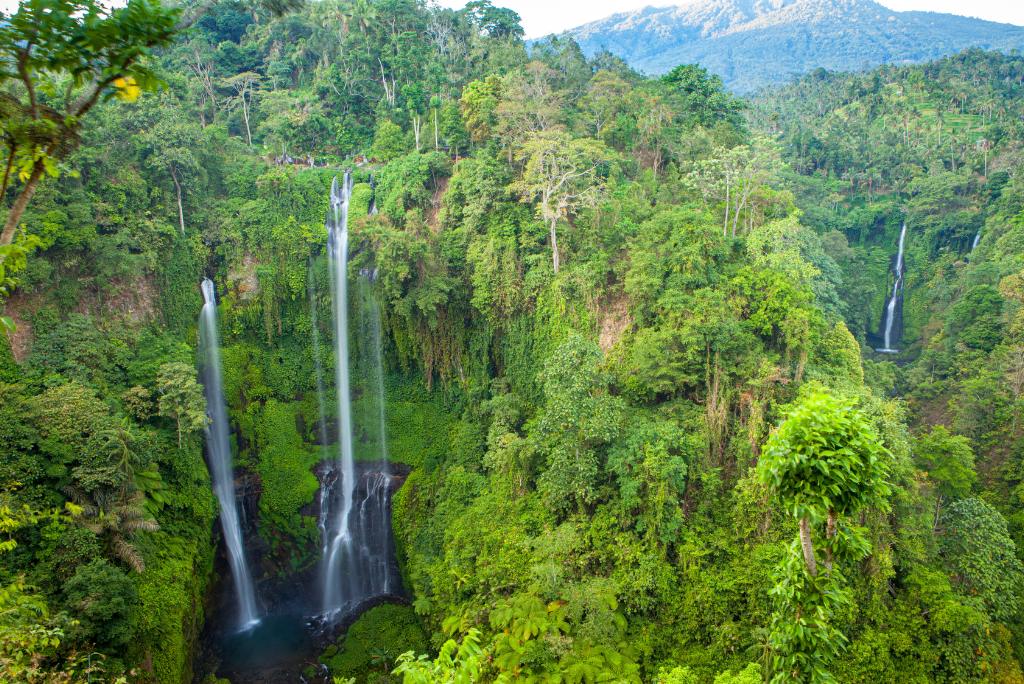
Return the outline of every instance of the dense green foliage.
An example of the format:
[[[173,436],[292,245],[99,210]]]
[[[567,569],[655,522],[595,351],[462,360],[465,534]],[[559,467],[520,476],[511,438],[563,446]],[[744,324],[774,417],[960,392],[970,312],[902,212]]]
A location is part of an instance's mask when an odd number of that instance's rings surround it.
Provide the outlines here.
[[[332,674],[336,677],[346,678],[356,676],[363,681],[383,683],[397,681],[390,673],[390,665],[404,652],[425,652],[428,647],[427,637],[419,623],[419,619],[410,606],[382,605],[366,611],[347,631],[343,639],[336,645],[327,649],[321,659],[328,665]]]
[[[322,657],[337,677],[372,681],[697,682],[810,681],[1021,682],[1021,585],[1020,396],[1024,389],[1021,136],[1021,58],[982,53],[864,75],[819,74],[746,106],[697,66],[647,80],[605,54],[589,61],[572,41],[550,40],[525,48],[515,15],[482,1],[458,12],[406,0],[324,1],[280,17],[233,2],[220,2],[151,64],[168,87],[135,103],[100,102],[69,164],[80,172],[42,183],[22,222],[40,250],[23,261],[4,312],[16,325],[0,355],[1,634],[19,634],[38,674],[2,650],[0,664],[15,682],[80,678],[82,656],[94,652],[105,677],[176,683],[189,680],[215,548],[214,505],[200,447],[205,415],[194,369],[200,278],[210,276],[219,290],[224,376],[241,495],[257,515],[246,534],[259,554],[258,583],[276,582],[318,560],[315,465],[327,456],[317,400],[317,359],[328,383],[333,376],[324,215],[331,176],[354,167],[350,273],[374,268],[385,331],[387,414],[391,457],[412,469],[394,500],[395,545],[412,606],[379,606],[365,615]],[[901,366],[871,352],[899,224],[909,223]],[[352,382],[357,412],[369,381],[356,364]],[[357,452],[371,452],[372,435],[356,434]]]

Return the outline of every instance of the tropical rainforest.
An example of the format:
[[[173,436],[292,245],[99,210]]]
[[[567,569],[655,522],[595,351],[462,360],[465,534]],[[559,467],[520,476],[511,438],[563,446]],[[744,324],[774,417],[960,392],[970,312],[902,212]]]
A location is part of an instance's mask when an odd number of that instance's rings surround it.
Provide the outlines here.
[[[0,252],[0,674],[2,682],[650,682],[661,684],[1024,682],[1024,88],[1024,57],[974,50],[932,63],[845,74],[820,71],[743,101],[697,64],[649,79],[607,52],[588,60],[569,38],[524,42],[518,15],[484,0],[451,11],[415,0],[317,0],[302,4],[223,0],[181,8],[140,0],[110,10],[91,0],[24,0],[0,27],[4,226]],[[219,637],[234,594],[204,445],[213,431],[197,366],[204,277],[215,287],[234,486],[256,594],[267,617],[280,599],[309,589],[322,552],[315,504],[342,417],[317,398],[338,368],[328,282],[362,275],[379,308],[384,420],[397,484],[389,512],[401,592],[307,639],[289,672],[232,674]],[[338,245],[323,227],[333,183],[349,172],[347,272],[334,274],[326,255]],[[353,397],[366,388],[354,365]]]

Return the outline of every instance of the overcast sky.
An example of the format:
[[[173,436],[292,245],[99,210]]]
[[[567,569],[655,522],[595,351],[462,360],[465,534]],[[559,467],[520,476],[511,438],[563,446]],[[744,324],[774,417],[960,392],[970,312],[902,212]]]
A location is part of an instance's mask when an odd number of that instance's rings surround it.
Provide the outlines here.
[[[647,6],[667,6],[682,3],[667,0],[491,0],[495,5],[513,8],[522,18],[527,37],[537,37],[560,31],[619,12],[637,9]],[[1024,0],[921,0],[877,0],[882,4],[894,10],[924,10],[973,16],[989,20],[1024,25]],[[440,5],[461,9],[465,4],[465,0],[438,0]]]

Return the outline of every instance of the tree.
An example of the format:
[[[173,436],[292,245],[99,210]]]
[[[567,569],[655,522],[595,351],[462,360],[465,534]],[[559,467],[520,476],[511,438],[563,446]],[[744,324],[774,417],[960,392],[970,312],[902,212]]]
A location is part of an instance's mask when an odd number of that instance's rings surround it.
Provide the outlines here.
[[[78,523],[106,541],[108,552],[140,574],[145,568],[144,560],[134,545],[134,537],[138,532],[159,530],[159,524],[148,516],[144,508],[145,496],[139,491],[120,491],[102,487],[89,493],[73,485],[67,488],[68,495],[81,512]]]
[[[405,154],[408,150],[408,142],[405,135],[399,126],[388,119],[381,119],[377,125],[372,146],[370,152],[371,157],[386,162],[391,161]]]
[[[472,0],[467,2],[463,10],[471,19],[474,25],[481,31],[494,38],[513,40],[520,40],[525,35],[520,23],[522,18],[514,11],[503,7],[495,7],[490,0]]]
[[[712,127],[719,123],[724,122],[739,127],[741,123],[740,112],[742,108],[742,102],[726,91],[720,77],[709,73],[705,68],[695,64],[678,65],[661,78],[661,82],[682,113],[683,123],[689,126],[697,126]]]
[[[86,564],[78,567],[75,573],[62,588],[68,605],[74,609],[74,613],[79,623],[75,631],[82,640],[99,645],[105,649],[122,649],[133,636],[133,628],[129,619],[129,613],[137,599],[136,587],[125,573],[102,558],[97,558]]]
[[[621,76],[613,72],[602,70],[597,72],[591,80],[586,94],[580,103],[586,118],[588,134],[597,139],[605,139],[608,128],[614,123],[617,117],[625,108],[627,95],[632,87]]]
[[[557,73],[541,61],[532,61],[521,70],[504,77],[501,98],[495,110],[496,122],[496,131],[512,157],[515,151],[530,135],[561,128],[564,112],[564,95],[553,87]]]
[[[1006,519],[990,504],[978,498],[970,498],[951,503],[942,519],[943,528],[940,545],[940,552],[956,586],[968,594],[979,597],[992,617],[1002,621],[1011,620],[1019,612],[1021,591],[1024,586],[1024,566],[1017,556],[1015,543],[1009,534]]]
[[[23,183],[10,207],[0,237],[0,247],[11,245],[22,216],[45,174],[58,175],[60,163],[77,145],[84,116],[100,101],[114,97],[130,101],[136,99],[142,90],[152,90],[159,82],[147,59],[153,48],[168,44],[175,33],[179,10],[154,0],[130,0],[125,6],[113,9],[97,0],[26,0],[0,24],[0,55],[8,68],[0,71],[0,84],[5,87],[0,109],[6,158],[0,194],[6,194],[14,173]]]
[[[70,664],[66,653],[60,653],[66,633],[77,625],[66,613],[52,613],[44,595],[27,585],[23,577],[17,577],[11,582],[0,585],[0,677],[9,682],[71,681],[63,667]],[[19,506],[14,503],[11,491],[0,491],[0,529],[7,538],[0,540],[0,556],[13,550],[18,546],[12,535],[22,528],[35,525],[46,518],[56,519],[60,512],[44,512],[25,506]]]
[[[473,142],[481,143],[489,139],[494,132],[497,124],[496,110],[504,89],[504,84],[500,77],[492,75],[483,80],[478,80],[468,83],[463,89],[460,101],[460,108],[466,129],[469,133]]]
[[[531,436],[538,442],[540,452],[548,455],[547,467],[539,479],[539,486],[552,508],[562,513],[569,511],[574,505],[581,510],[595,502],[601,461],[600,450],[618,435],[624,411],[620,400],[608,393],[608,377],[600,367],[601,351],[596,345],[575,334],[549,357],[540,376],[545,398],[544,410]]]
[[[934,483],[936,498],[934,520],[935,527],[939,524],[943,504],[948,500],[959,499],[968,495],[977,478],[974,468],[974,454],[969,441],[965,436],[951,434],[944,425],[935,425],[930,432],[922,435],[916,441],[914,454],[919,465],[928,473],[929,477]]]
[[[866,506],[885,506],[889,488],[885,481],[888,454],[873,426],[853,401],[812,390],[787,412],[785,420],[766,442],[758,467],[758,476],[778,503],[798,521],[799,536],[778,568],[772,593],[777,601],[769,641],[775,651],[775,674],[771,682],[833,682],[827,667],[845,643],[845,637],[830,623],[834,611],[850,601],[841,570],[842,561],[849,563],[867,554],[869,547],[866,538],[847,522]],[[825,572],[820,572],[814,542],[815,530],[819,536],[818,547],[823,551]]]
[[[224,81],[225,85],[231,88],[235,93],[234,101],[241,107],[245,128],[247,144],[252,147],[252,137],[250,123],[250,114],[256,86],[260,80],[259,74],[249,71],[232,76]]]
[[[159,175],[168,174],[174,186],[181,235],[185,234],[184,195],[191,181],[200,177],[203,172],[203,167],[196,153],[203,149],[203,140],[202,129],[193,121],[187,119],[179,112],[170,110],[163,113],[141,137],[146,166]]]
[[[598,140],[574,138],[565,132],[547,131],[531,135],[517,154],[517,158],[525,164],[522,178],[513,185],[525,202],[538,201],[537,211],[549,227],[553,269],[557,275],[560,265],[557,226],[559,219],[568,218],[583,209],[596,205],[604,190],[604,181],[599,172],[599,165],[610,160],[610,151]]]
[[[208,423],[205,400],[202,389],[196,379],[196,372],[190,365],[179,362],[170,362],[160,366],[157,377],[158,411],[160,415],[174,419],[176,423],[179,449],[183,444],[183,437],[202,430]]]

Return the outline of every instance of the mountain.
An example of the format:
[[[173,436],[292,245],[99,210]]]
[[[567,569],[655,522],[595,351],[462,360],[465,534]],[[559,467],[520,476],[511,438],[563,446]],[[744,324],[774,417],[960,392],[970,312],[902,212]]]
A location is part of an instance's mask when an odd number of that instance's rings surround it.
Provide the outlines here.
[[[732,90],[746,93],[819,68],[841,71],[857,70],[888,63],[911,63],[932,60],[973,46],[1004,51],[1024,47],[1024,27],[941,13],[891,10],[871,0],[698,0],[672,7],[650,7],[611,16],[567,31],[590,56],[605,49],[623,58],[633,67],[650,74],[664,73],[680,63],[699,63],[720,76]]]

